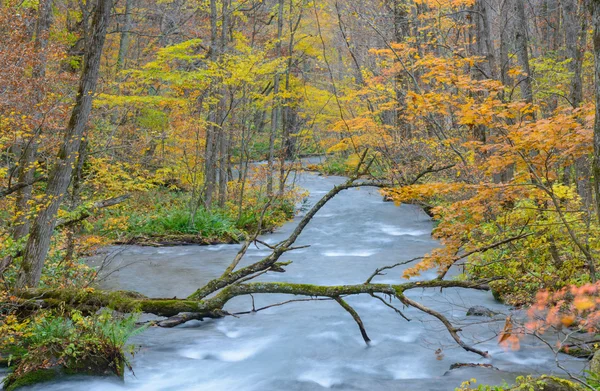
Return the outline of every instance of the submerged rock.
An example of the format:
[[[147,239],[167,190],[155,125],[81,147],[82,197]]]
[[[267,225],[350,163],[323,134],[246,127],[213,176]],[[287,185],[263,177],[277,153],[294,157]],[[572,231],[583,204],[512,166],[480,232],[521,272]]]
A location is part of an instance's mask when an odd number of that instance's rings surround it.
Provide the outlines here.
[[[474,306],[470,308],[469,308],[466,314],[468,316],[492,317],[498,314],[489,309],[483,306]]]

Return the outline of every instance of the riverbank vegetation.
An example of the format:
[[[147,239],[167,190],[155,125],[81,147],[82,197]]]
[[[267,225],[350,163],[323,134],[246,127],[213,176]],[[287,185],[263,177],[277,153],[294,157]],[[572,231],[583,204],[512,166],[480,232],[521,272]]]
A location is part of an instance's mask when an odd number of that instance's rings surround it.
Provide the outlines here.
[[[403,295],[417,284],[400,280],[394,286],[373,282],[382,271],[408,263],[408,259],[375,271],[363,284],[323,287],[306,284],[254,283],[248,281],[267,272],[283,272],[288,264],[279,258],[294,248],[295,241],[317,211],[341,191],[365,186],[379,187],[387,200],[422,205],[437,222],[433,234],[443,246],[413,261],[402,277],[409,278],[436,267],[439,277],[417,286],[490,289],[498,300],[530,312],[529,322],[507,319],[498,342],[516,348],[522,334],[551,335],[549,328],[570,336],[548,346],[564,352],[593,344],[598,314],[600,230],[600,3],[596,0],[445,0],[328,1],[288,0],[217,0],[195,1],[96,0],[78,4],[64,0],[2,1],[0,11],[0,193],[0,358],[16,365],[7,385],[19,384],[16,377],[42,369],[57,372],[88,365],[88,354],[105,358],[113,373],[121,376],[126,365],[125,339],[132,331],[131,318],[108,315],[104,308],[136,313],[142,311],[168,317],[157,324],[168,327],[193,319],[227,317],[223,307],[233,297],[258,293],[281,293],[329,298],[354,318],[366,343],[370,340],[358,313],[342,298],[355,294],[386,295],[439,319],[460,347],[485,357],[487,353],[465,343],[447,317]],[[241,243],[241,251],[223,272],[186,299],[150,299],[131,292],[105,293],[94,284],[99,274],[84,259],[103,246],[116,243],[138,243],[152,245],[234,243]],[[295,173],[303,168],[301,156],[327,155],[325,162],[305,161],[304,168],[350,178],[327,193],[301,218],[291,237],[269,247],[271,255],[240,268],[245,252],[259,234],[271,231],[293,218],[306,194],[295,182]],[[576,377],[577,384],[593,389],[597,373]],[[464,273],[453,280],[445,277],[459,262]],[[569,339],[575,334],[591,336],[583,342]]]

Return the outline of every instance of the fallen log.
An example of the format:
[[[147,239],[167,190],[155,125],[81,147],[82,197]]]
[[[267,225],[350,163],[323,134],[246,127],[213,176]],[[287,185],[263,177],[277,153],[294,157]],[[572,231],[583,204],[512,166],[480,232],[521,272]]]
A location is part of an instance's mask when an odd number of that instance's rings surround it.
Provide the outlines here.
[[[124,313],[143,312],[169,318],[156,324],[160,327],[173,327],[193,319],[220,318],[231,315],[223,310],[226,303],[235,297],[256,294],[285,294],[318,298],[330,298],[343,303],[342,297],[363,294],[383,294],[398,298],[403,304],[410,306],[439,319],[454,339],[463,349],[487,357],[487,353],[469,346],[463,342],[457,334],[459,330],[454,328],[445,316],[405,297],[405,292],[413,289],[430,288],[461,288],[487,290],[487,281],[451,281],[437,280],[409,282],[398,284],[377,284],[373,283],[348,285],[326,286],[277,282],[265,283],[261,282],[233,284],[221,290],[213,296],[205,299],[149,298],[135,292],[125,291],[78,290],[70,289],[32,289],[13,292],[14,297],[20,300],[19,305],[29,310],[37,308],[75,308],[88,312],[92,312],[105,307]],[[358,324],[364,337],[367,333],[355,313],[342,305],[353,317]]]

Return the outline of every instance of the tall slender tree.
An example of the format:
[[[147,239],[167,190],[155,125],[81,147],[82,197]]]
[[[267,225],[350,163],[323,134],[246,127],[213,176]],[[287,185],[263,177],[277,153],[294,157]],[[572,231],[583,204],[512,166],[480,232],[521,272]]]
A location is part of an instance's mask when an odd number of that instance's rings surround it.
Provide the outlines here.
[[[71,178],[73,168],[91,111],[93,95],[96,89],[100,66],[100,62],[106,37],[107,27],[109,22],[112,0],[98,0],[94,14],[91,31],[87,44],[83,67],[76,99],[58,156],[57,162],[50,173],[44,202],[31,227],[28,240],[24,251],[22,263],[18,278],[18,287],[35,287],[39,283],[56,222],[56,218],[58,210],[65,197]]]

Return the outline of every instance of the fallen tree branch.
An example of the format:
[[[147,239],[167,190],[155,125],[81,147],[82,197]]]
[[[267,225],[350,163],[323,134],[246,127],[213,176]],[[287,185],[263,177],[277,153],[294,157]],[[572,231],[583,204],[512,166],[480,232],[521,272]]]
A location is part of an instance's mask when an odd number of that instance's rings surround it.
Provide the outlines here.
[[[236,271],[225,273],[220,277],[212,280],[188,297],[190,299],[197,300],[202,299],[217,291],[222,289],[234,283],[239,280],[267,269],[277,262],[281,255],[290,250],[298,237],[314,216],[325,204],[339,193],[344,190],[361,187],[390,187],[394,184],[388,183],[371,181],[365,182],[358,182],[352,179],[344,183],[333,187],[329,192],[318,201],[302,219],[288,238],[274,247],[271,254],[259,261]]]
[[[372,292],[371,296],[379,300],[385,305],[393,310],[403,318],[407,321],[411,322],[411,319],[409,318],[401,311],[387,302],[381,297],[373,293]]]
[[[437,318],[437,319],[441,321],[457,344],[463,348],[464,350],[478,354],[485,358],[489,358],[489,355],[487,351],[482,351],[464,343],[459,336],[458,333],[461,329],[456,329],[446,317],[440,313],[429,308],[417,302],[410,299],[403,295],[399,295],[398,298],[405,304],[413,307],[419,309],[419,310]]]
[[[487,290],[487,281],[460,281],[430,280],[426,281],[407,282],[399,284],[364,284],[329,286],[275,282],[266,283],[258,282],[232,285],[222,290],[212,297],[204,300],[153,298],[146,297],[135,292],[119,291],[111,292],[88,290],[26,290],[13,292],[24,308],[62,308],[69,307],[91,312],[104,307],[111,308],[120,312],[131,312],[140,311],[170,318],[157,324],[163,327],[173,327],[193,319],[221,318],[230,314],[222,310],[228,301],[235,297],[260,293],[269,293],[299,295],[314,298],[327,298],[336,300],[343,308],[351,314],[361,329],[361,333],[366,343],[370,340],[356,312],[348,309],[349,305],[342,300],[341,296],[364,294],[374,295],[376,293],[386,294],[397,298],[403,303],[438,318],[446,327],[455,341],[466,350],[487,357],[487,353],[480,351],[465,344],[458,335],[457,331],[443,315],[405,297],[403,292],[419,288],[462,288]]]
[[[338,296],[333,299],[345,310],[349,313],[357,324],[361,333],[361,335],[367,346],[369,345],[371,340],[368,335],[365,328],[361,318],[355,310],[346,302]]]
[[[260,312],[272,308],[282,306],[288,304],[297,302],[320,301],[328,301],[333,300],[330,298],[306,298],[302,299],[293,299],[265,306],[257,309],[253,308],[252,310],[233,313],[232,315],[242,315]]]

